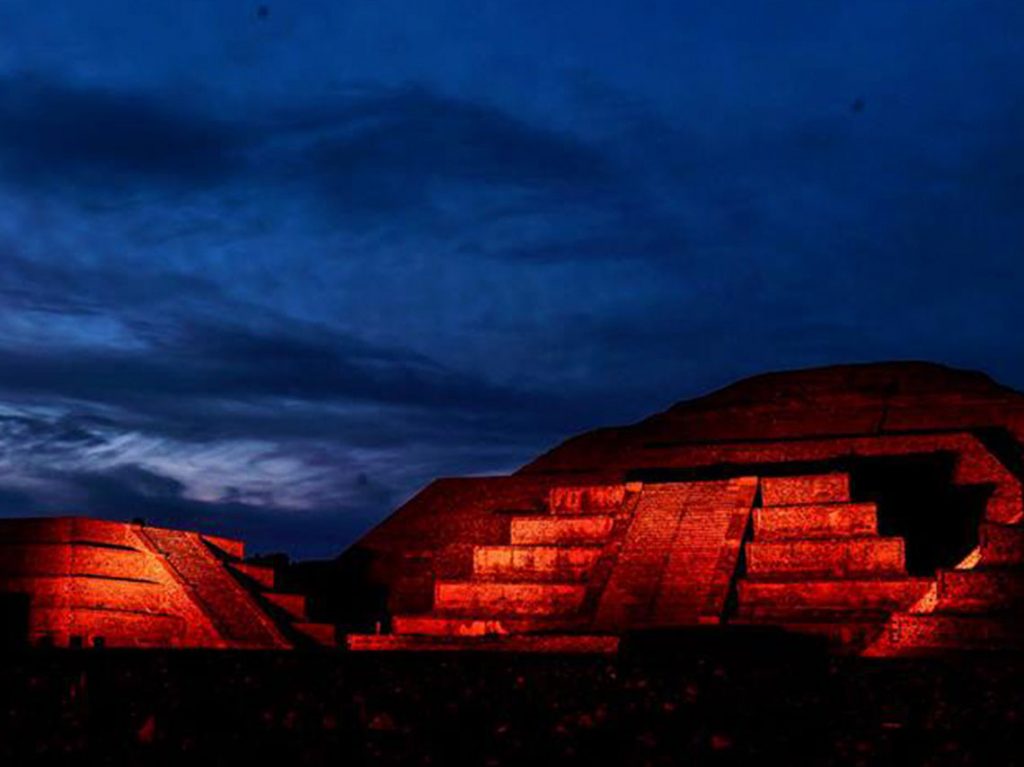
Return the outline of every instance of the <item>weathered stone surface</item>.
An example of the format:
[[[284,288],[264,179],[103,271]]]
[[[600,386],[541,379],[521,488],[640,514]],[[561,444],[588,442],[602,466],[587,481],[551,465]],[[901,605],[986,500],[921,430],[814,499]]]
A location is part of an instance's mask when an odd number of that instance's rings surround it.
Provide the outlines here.
[[[550,490],[548,504],[552,514],[608,513],[615,511],[625,501],[626,489],[624,483],[614,485],[579,486],[569,487],[555,487]]]
[[[939,572],[938,607],[954,613],[967,613],[1009,611],[1019,611],[1024,604],[1024,579],[1016,568],[985,568],[981,569],[947,570]]]
[[[614,520],[610,515],[589,515],[585,516],[557,517],[527,517],[513,519],[511,525],[511,544],[516,545],[558,545],[599,544],[604,542],[611,531]]]
[[[510,546],[481,546],[474,549],[473,571],[474,577],[502,580],[572,581],[585,580],[603,552],[599,547],[535,545],[514,545]]]
[[[265,588],[274,584],[272,571],[236,560],[234,555],[245,553],[242,542],[202,536],[192,532],[75,518],[0,521],[0,591],[29,594],[28,639],[31,643],[47,642],[60,646],[101,644],[108,647],[197,647],[270,649],[292,647],[290,632],[308,633],[303,596],[275,594]],[[281,625],[267,610],[276,610],[291,618]]]
[[[816,538],[835,538],[877,535],[877,509],[875,503],[841,503],[839,504],[788,506],[781,506],[769,509],[756,509],[753,514],[755,538],[762,541]]]
[[[435,608],[448,614],[485,615],[501,616],[508,615],[544,615],[561,614],[578,610],[584,598],[585,590],[582,586],[564,584],[508,583],[469,581],[465,582],[437,582],[435,590]]]
[[[850,501],[849,477],[847,474],[834,473],[820,475],[785,477],[766,477],[761,480],[762,503],[764,507],[787,506],[805,504],[843,503]]]
[[[912,655],[937,650],[996,650],[1019,649],[1024,638],[1024,625],[1019,618],[1008,620],[998,616],[952,614],[948,613],[915,614],[895,613],[878,644],[868,649],[867,655]]]
[[[650,623],[653,605],[679,523],[686,511],[686,493],[682,486],[667,485],[646,487],[635,510],[610,579],[601,596],[594,624],[601,630],[609,630],[628,625],[646,625]]]
[[[748,572],[752,578],[773,577],[847,577],[859,575],[896,575],[904,573],[904,544],[902,539],[876,537],[865,539],[838,539],[748,543],[746,549]]]
[[[773,581],[741,580],[738,585],[739,614],[747,618],[804,615],[829,612],[843,612],[890,611],[907,608],[924,595],[932,580],[925,578],[901,578],[897,578]]]

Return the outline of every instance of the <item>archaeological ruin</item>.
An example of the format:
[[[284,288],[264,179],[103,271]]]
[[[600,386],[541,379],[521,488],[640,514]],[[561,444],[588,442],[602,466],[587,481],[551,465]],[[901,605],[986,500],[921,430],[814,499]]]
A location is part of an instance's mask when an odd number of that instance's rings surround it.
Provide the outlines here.
[[[75,518],[0,521],[0,587],[7,634],[58,646],[208,647],[275,649],[335,645],[351,651],[468,650],[614,652],[626,638],[653,631],[708,632],[765,628],[817,637],[838,652],[882,657],[966,650],[1012,650],[1021,648],[1024,547],[1021,479],[1024,474],[1024,396],[978,374],[920,362],[833,367],[759,376],[678,405],[631,426],[599,429],[570,439],[508,476],[438,479],[319,572],[315,591],[339,594],[333,613],[310,620],[304,594],[276,592],[274,567],[246,560],[241,543],[196,533]]]

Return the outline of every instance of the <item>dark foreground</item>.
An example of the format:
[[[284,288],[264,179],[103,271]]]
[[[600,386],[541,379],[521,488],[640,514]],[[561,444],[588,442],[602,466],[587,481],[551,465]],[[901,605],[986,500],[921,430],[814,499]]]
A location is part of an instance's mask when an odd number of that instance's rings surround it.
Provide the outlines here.
[[[0,665],[0,764],[284,764],[560,764],[719,764],[771,759],[778,764],[1015,764],[1024,762],[1016,739],[1024,712],[1024,661],[1019,657],[887,662],[828,658],[813,652],[764,651],[749,646],[687,647],[671,653],[638,646],[620,658],[453,655],[388,656],[296,653],[75,651],[8,655]]]

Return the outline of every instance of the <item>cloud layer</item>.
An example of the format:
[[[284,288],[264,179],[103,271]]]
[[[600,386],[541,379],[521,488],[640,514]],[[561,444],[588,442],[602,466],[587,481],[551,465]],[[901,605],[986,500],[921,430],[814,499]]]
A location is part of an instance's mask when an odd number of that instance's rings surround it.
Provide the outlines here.
[[[0,514],[84,513],[217,529],[249,538],[258,550],[332,555],[435,475],[509,471],[562,437],[584,428],[634,419],[743,375],[785,367],[885,358],[926,358],[986,370],[1012,385],[1024,386],[1018,343],[1024,231],[1024,98],[1021,5],[1008,2],[863,2],[855,8],[784,2],[691,7],[518,3],[505,8],[469,3],[309,3],[258,17],[249,3],[74,4],[15,0],[0,9]]]

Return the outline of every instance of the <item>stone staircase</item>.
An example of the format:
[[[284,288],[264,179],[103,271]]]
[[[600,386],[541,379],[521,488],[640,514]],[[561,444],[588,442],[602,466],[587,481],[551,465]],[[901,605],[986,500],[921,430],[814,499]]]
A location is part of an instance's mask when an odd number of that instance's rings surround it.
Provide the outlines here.
[[[835,474],[551,489],[544,509],[500,510],[505,532],[472,546],[462,575],[436,577],[430,610],[393,616],[389,633],[349,635],[345,641],[351,650],[401,650],[613,651],[624,632],[653,628],[678,628],[723,622],[774,626],[823,636],[842,651],[887,656],[947,647],[1005,647],[1020,640],[1019,608],[1024,602],[1024,527],[1008,520],[1006,503],[997,502],[998,520],[982,524],[978,550],[957,569],[939,571],[933,578],[908,575],[903,538],[879,535],[877,506],[851,500],[848,474]],[[762,504],[753,508],[759,490]]]
[[[591,577],[602,558],[608,556],[617,518],[628,511],[637,488],[628,491],[625,485],[555,488],[548,492],[547,513],[523,512],[510,514],[507,543],[484,544],[473,547],[471,574],[462,580],[437,580],[434,585],[433,609],[427,614],[394,616],[390,634],[348,636],[349,649],[492,649],[500,636],[502,649],[532,651],[613,651],[617,646],[617,637],[593,635],[585,631],[587,597],[595,586]]]
[[[613,651],[623,631],[661,626],[682,626],[721,621],[756,489],[755,478],[707,482],[555,488],[549,491],[545,511],[508,512],[507,541],[474,545],[469,574],[459,579],[435,580],[430,612],[394,616],[389,634],[351,635],[346,640],[349,649],[499,649],[515,651]]]
[[[334,625],[308,622],[304,596],[274,592],[275,577],[273,568],[242,561],[242,552],[214,538],[207,538],[196,533],[144,526],[138,530],[139,536],[160,555],[168,568],[212,622],[228,648],[274,649],[305,645],[335,646]]]
[[[1024,616],[1021,609],[1024,604],[1024,501],[1018,473],[1021,466],[1018,447],[1000,449],[990,440],[977,440],[977,448],[972,454],[961,456],[956,466],[956,479],[961,484],[976,484],[992,488],[979,529],[978,546],[954,568],[939,570],[933,587],[910,607],[893,614],[884,629],[863,654],[870,656],[908,656],[955,650],[1019,651],[1024,648]]]
[[[734,622],[780,625],[793,630],[824,635],[838,645],[855,650],[861,648],[881,631],[892,611],[907,608],[926,594],[934,579],[909,577],[906,570],[903,539],[878,535],[876,505],[851,502],[848,475],[836,474],[761,479],[762,507],[754,510],[752,539],[745,545],[746,571],[737,584],[737,608]]]
[[[893,614],[879,637],[864,653],[871,656],[914,655],[953,650],[1020,650],[1024,644],[1024,525],[989,522],[983,522],[980,527],[978,549],[956,568],[939,570],[934,588],[909,608]]]

